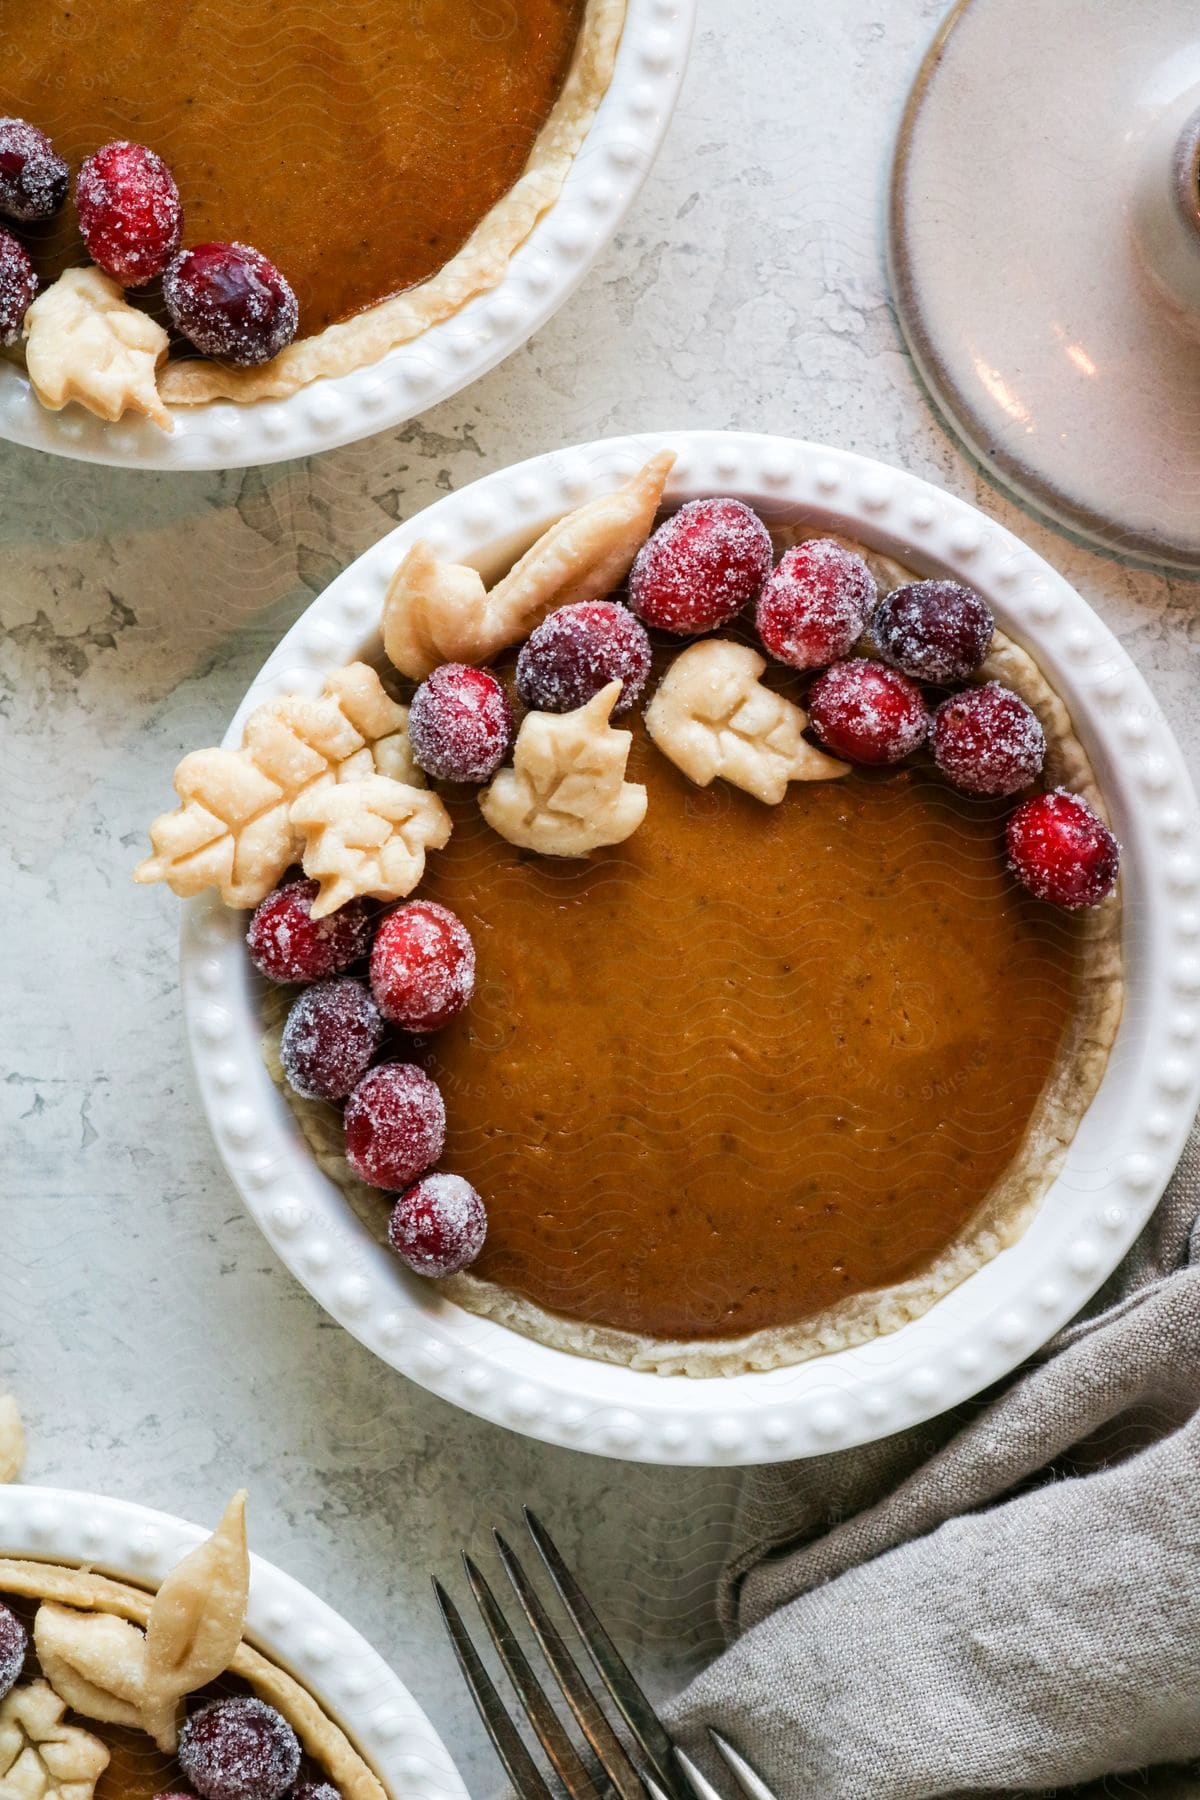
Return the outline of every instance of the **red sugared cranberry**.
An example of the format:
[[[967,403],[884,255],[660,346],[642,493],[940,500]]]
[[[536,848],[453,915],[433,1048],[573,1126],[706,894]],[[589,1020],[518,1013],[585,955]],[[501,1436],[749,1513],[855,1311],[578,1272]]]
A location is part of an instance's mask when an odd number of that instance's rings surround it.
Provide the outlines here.
[[[281,983],[316,981],[337,974],[366,955],[371,944],[372,918],[363,900],[353,899],[337,911],[314,922],[310,910],[319,890],[317,881],[297,880],[277,888],[260,903],[250,922],[247,939],[251,957],[259,971],[270,980]]]
[[[846,655],[861,635],[877,596],[876,582],[861,557],[830,538],[804,542],[787,551],[762,588],[756,607],[756,628],[766,648],[777,660],[801,670],[823,667]]]
[[[934,712],[931,730],[932,754],[941,772],[961,791],[982,796],[1008,796],[1029,785],[1041,773],[1046,747],[1043,729],[1035,713],[1018,695],[994,681],[950,696]]]
[[[651,667],[651,645],[644,627],[627,607],[607,600],[574,603],[555,610],[538,626],[520,652],[516,669],[516,685],[523,703],[531,709],[560,714],[581,707],[614,680],[621,680],[622,691],[612,716],[624,715],[641,696]]]
[[[28,1648],[28,1635],[25,1627],[17,1615],[0,1602],[0,1700],[9,1693],[21,1675]]]
[[[47,135],[26,120],[4,117],[0,122],[0,215],[25,223],[47,219],[59,209],[66,197],[69,183],[69,166],[55,151]]]
[[[421,1069],[412,1064],[386,1063],[371,1070],[356,1087],[347,1103],[344,1117],[347,1160],[353,1172],[370,1185],[393,1191],[405,1189],[441,1157],[445,1136],[445,1109],[439,1089]]]
[[[365,984],[345,975],[311,985],[296,999],[289,1012],[280,1043],[280,1062],[289,1085],[304,1098],[335,1100],[346,1098],[368,1069],[384,1035],[384,1022]]]
[[[294,1731],[280,1713],[255,1696],[217,1699],[193,1714],[185,1723],[179,1738],[178,1761],[187,1780],[205,1800],[279,1800],[298,1776],[301,1750]]]
[[[25,315],[37,292],[38,282],[32,263],[25,249],[11,233],[0,228],[0,345],[10,346],[18,341]]]
[[[171,262],[164,275],[163,294],[172,325],[200,351],[238,366],[254,366],[270,360],[293,340],[298,326],[298,304],[294,292],[279,270],[261,253],[245,244],[208,242],[184,251]]]
[[[961,584],[948,580],[928,580],[899,587],[881,601],[872,620],[872,634],[884,658],[913,679],[939,684],[965,680],[982,664],[990,646],[994,630],[994,617],[981,596]]]
[[[478,1255],[485,1239],[487,1219],[483,1201],[474,1187],[459,1175],[437,1172],[426,1176],[400,1196],[393,1209],[388,1228],[389,1244],[415,1273],[432,1278],[448,1277],[469,1265]]]
[[[428,775],[445,781],[478,783],[487,781],[505,759],[512,739],[513,721],[504,686],[490,670],[450,662],[433,671],[415,691],[407,725],[415,761]]]
[[[83,162],[76,183],[76,204],[81,234],[94,263],[124,287],[136,287],[160,275],[179,246],[182,230],[182,209],[176,185],[168,167],[156,153],[142,145],[120,140],[104,146]]]
[[[1031,797],[1018,806],[1007,824],[1007,839],[1010,867],[1019,880],[1036,897],[1071,911],[1097,905],[1111,893],[1119,875],[1120,845],[1096,813],[1082,798],[1061,789]]]
[[[629,604],[646,625],[684,636],[700,634],[730,621],[755,596],[771,569],[773,553],[767,528],[751,509],[733,498],[715,498],[690,501],[661,525],[640,550],[629,577]]]
[[[414,1033],[437,1031],[465,1008],[473,995],[475,978],[475,951],[470,935],[455,914],[434,902],[418,900],[399,907],[384,920],[376,935],[370,962],[370,984],[382,1016]]]
[[[868,659],[860,658],[837,663],[817,677],[809,693],[808,704],[811,723],[821,741],[834,754],[862,764],[885,765],[896,763],[924,743],[930,719],[920,690],[901,673]]]
[[[333,1784],[325,1781],[306,1781],[298,1784],[292,1791],[287,1800],[341,1800],[340,1792]]]

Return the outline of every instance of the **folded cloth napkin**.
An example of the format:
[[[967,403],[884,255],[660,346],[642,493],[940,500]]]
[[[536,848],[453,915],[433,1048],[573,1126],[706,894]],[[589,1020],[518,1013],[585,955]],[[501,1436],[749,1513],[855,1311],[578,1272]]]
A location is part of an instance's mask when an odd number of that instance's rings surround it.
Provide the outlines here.
[[[1006,1383],[945,1417],[862,1449],[752,1473],[742,1494],[719,1602],[732,1647],[674,1703],[671,1728],[715,1781],[703,1727],[712,1724],[744,1751],[782,1800],[923,1800],[931,1796],[1037,1792],[1200,1755],[1200,1129],[1196,1130],[1155,1218],[1088,1310]],[[1200,1791],[1182,1775],[1163,1785],[1172,1793]]]

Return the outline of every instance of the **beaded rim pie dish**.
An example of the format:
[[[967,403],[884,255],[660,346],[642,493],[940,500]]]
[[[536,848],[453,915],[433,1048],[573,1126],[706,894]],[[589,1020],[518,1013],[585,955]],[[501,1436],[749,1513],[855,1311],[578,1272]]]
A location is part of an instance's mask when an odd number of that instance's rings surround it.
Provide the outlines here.
[[[403,1277],[299,1146],[290,1110],[258,1059],[259,1013],[238,917],[203,899],[186,908],[183,959],[186,1000],[201,1086],[225,1161],[268,1237],[326,1307],[390,1363],[472,1411],[551,1441],[644,1460],[690,1463],[768,1461],[864,1441],[935,1413],[998,1377],[1073,1314],[1115,1264],[1164,1187],[1191,1116],[1197,1075],[1185,1058],[1199,984],[1195,804],[1180,757],[1136,671],[1079,597],[1019,540],[924,482],[855,456],[778,439],[714,433],[622,440],[552,455],[476,483],[395,532],[334,583],[277,649],[226,739],[236,743],[246,711],[276,692],[315,689],[346,657],[371,653],[383,590],[406,547],[421,536],[440,553],[496,574],[556,516],[627,477],[665,444],[679,453],[666,498],[731,492],[774,519],[814,520],[921,571],[967,579],[994,607],[1005,630],[1027,644],[1069,706],[1130,854],[1124,904],[1128,1010],[1102,1087],[1038,1216],[1021,1242],[894,1336],[773,1372],[679,1381],[566,1356],[464,1312]]]
[[[292,1578],[252,1554],[245,1640],[302,1685],[362,1752],[394,1800],[466,1800],[466,1790],[429,1721],[388,1665],[344,1620]],[[20,1562],[83,1567],[139,1590],[154,1590],[181,1559],[211,1536],[207,1531],[134,1503],[63,1490],[11,1486],[0,1490],[0,1556]]]
[[[504,277],[450,314],[364,366],[309,382],[283,397],[235,401],[219,399],[174,408],[171,433],[133,415],[109,425],[73,405],[56,414],[38,402],[24,370],[0,357],[0,438],[57,454],[113,466],[203,470],[261,465],[334,448],[404,422],[458,391],[517,349],[569,297],[617,229],[647,173],[666,130],[685,71],[696,0],[628,0],[613,74],[559,193],[509,259]]]

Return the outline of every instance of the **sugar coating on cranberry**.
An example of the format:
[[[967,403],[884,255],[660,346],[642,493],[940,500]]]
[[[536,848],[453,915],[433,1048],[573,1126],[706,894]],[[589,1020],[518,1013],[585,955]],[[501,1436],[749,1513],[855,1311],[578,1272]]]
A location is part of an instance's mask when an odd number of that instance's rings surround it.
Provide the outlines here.
[[[480,783],[488,780],[506,758],[513,734],[513,720],[507,696],[500,680],[489,670],[451,662],[435,669],[417,689],[409,712],[408,731],[415,761],[427,774],[439,780]]]
[[[927,736],[930,718],[920,690],[905,675],[869,659],[859,658],[836,663],[816,678],[808,697],[809,720],[822,743],[836,755],[867,765],[891,765],[919,748]]]
[[[10,233],[0,228],[0,345],[11,346],[19,340],[25,315],[37,293],[38,281],[31,261],[22,244]]]
[[[756,607],[756,628],[768,652],[778,660],[800,670],[819,668],[847,655],[862,633],[878,594],[875,581],[862,558],[834,539],[809,540],[788,550],[763,585]]]
[[[10,1608],[0,1602],[0,1699],[7,1695],[21,1675],[28,1648],[28,1635],[24,1624]]]
[[[341,1800],[340,1792],[332,1783],[325,1781],[306,1781],[297,1784],[291,1793],[288,1800]]]
[[[516,667],[516,685],[523,703],[531,709],[560,714],[583,706],[614,680],[620,680],[623,689],[612,714],[616,717],[628,712],[642,693],[651,668],[651,647],[645,628],[627,607],[610,601],[583,601],[564,606],[551,613],[534,631],[521,650]]]
[[[49,218],[61,207],[69,187],[69,168],[65,160],[56,153],[48,136],[31,123],[22,119],[8,117],[0,119],[0,215],[26,224]]]
[[[264,254],[245,244],[208,242],[183,251],[166,268],[163,285],[164,300],[173,326],[202,353],[238,366],[256,366],[273,358],[293,340],[299,323],[298,302],[290,284]]]
[[[1044,762],[1046,749],[1045,733],[1034,711],[1016,694],[995,681],[951,695],[933,713],[930,742],[937,767],[961,791],[980,796],[1002,796],[1016,793],[1038,778]]]
[[[337,974],[367,955],[371,943],[372,917],[362,899],[352,899],[334,913],[313,921],[310,910],[319,890],[317,881],[299,880],[278,887],[260,903],[250,922],[247,939],[251,957],[259,971],[270,980],[281,983],[316,981]]]
[[[296,1779],[300,1764],[300,1746],[294,1731],[280,1713],[255,1696],[214,1700],[189,1717],[180,1734],[177,1759],[188,1781],[205,1800],[279,1800]]]
[[[412,1032],[423,1033],[439,1030],[467,1006],[474,992],[476,963],[474,946],[468,931],[454,913],[434,902],[418,900],[399,907],[384,920],[376,935],[370,962],[370,981],[375,1000],[384,1017]]]
[[[700,634],[730,621],[754,598],[771,569],[774,554],[766,526],[751,509],[733,498],[712,498],[688,502],[658,528],[641,548],[629,576],[629,604],[646,625],[684,636]]]
[[[1099,905],[1114,889],[1118,877],[1121,852],[1117,839],[1087,802],[1063,789],[1031,797],[1018,806],[1007,823],[1007,844],[1010,868],[1020,881],[1037,898],[1072,911]]]
[[[452,1275],[469,1265],[479,1254],[486,1236],[487,1219],[484,1204],[476,1189],[460,1175],[434,1171],[403,1193],[393,1207],[388,1230],[390,1245],[416,1274],[435,1279]]]
[[[178,190],[166,163],[148,147],[123,140],[107,144],[87,158],[81,166],[76,183],[76,206],[83,240],[95,264],[124,287],[137,287],[160,275],[179,247],[182,231],[182,209]]]
[[[401,1191],[415,1181],[441,1156],[445,1138],[445,1109],[441,1094],[432,1080],[417,1065],[387,1062],[371,1070],[355,1088],[347,1103],[344,1117],[347,1161],[355,1174],[366,1183],[386,1190]]]
[[[886,660],[914,679],[938,684],[964,680],[974,673],[987,655],[994,632],[994,617],[982,597],[962,584],[948,580],[928,580],[899,587],[881,601],[872,620],[872,636]]]
[[[308,1099],[344,1100],[365,1074],[381,1044],[384,1033],[384,1022],[365,983],[342,975],[307,987],[290,1008],[280,1042],[280,1060],[286,1080],[295,1092]]]

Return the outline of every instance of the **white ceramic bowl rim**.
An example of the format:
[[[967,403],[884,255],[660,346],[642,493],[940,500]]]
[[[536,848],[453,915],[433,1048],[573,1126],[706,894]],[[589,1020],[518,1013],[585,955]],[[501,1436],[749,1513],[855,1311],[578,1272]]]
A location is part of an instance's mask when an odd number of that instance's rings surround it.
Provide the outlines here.
[[[573,292],[616,232],[648,172],[666,131],[684,77],[697,0],[629,0],[612,82],[556,202],[516,252],[500,285],[469,302],[458,313],[368,367],[313,383],[284,399],[245,405],[223,402],[175,410],[173,434],[134,418],[107,425],[75,404],[56,414],[39,405],[23,369],[0,360],[0,440],[109,466],[180,470],[224,469],[263,465],[327,450],[394,427],[438,404],[491,369],[526,341]]]
[[[665,444],[679,451],[667,500],[714,492],[738,494],[774,521],[800,516],[829,525],[925,571],[958,577],[985,593],[1005,630],[1029,646],[1073,712],[1125,845],[1124,926],[1127,989],[1124,1019],[1102,1086],[1037,1217],[1022,1239],[901,1332],[794,1367],[722,1379],[665,1378],[559,1353],[450,1305],[406,1272],[354,1217],[338,1189],[319,1172],[261,1059],[259,1017],[241,916],[205,898],[184,907],[182,973],[187,1021],[202,1096],[225,1164],[269,1242],[328,1312],[395,1368],[463,1408],[539,1439],[634,1460],[695,1464],[772,1462],[866,1442],[935,1415],[1002,1377],[1080,1309],[1120,1260],[1164,1191],[1200,1097],[1200,827],[1195,796],[1180,751],[1132,660],[1082,599],[1043,559],[976,509],[918,478],[849,452],[762,435],[686,432],[623,438],[556,452],[481,479],[400,526],[333,581],[281,642],[247,695],[226,740],[237,742],[246,711],[277,692],[317,690],[326,672],[376,647],[381,595],[406,546],[419,535],[445,554],[495,573],[560,513],[625,477]]]
[[[253,1555],[246,1635],[254,1645],[295,1676],[319,1701],[365,1755],[396,1800],[468,1800],[467,1791],[429,1720],[388,1664],[346,1621],[293,1578],[259,1557]],[[14,1486],[0,1488],[0,1555],[87,1567],[152,1591],[181,1558],[210,1534],[207,1530],[132,1502],[62,1489]]]

